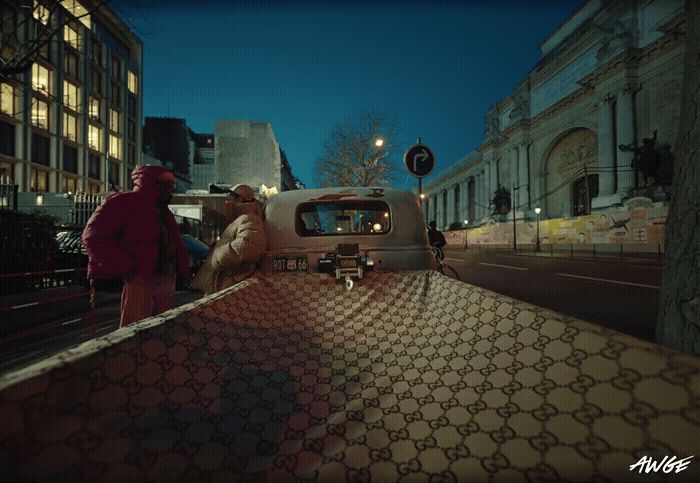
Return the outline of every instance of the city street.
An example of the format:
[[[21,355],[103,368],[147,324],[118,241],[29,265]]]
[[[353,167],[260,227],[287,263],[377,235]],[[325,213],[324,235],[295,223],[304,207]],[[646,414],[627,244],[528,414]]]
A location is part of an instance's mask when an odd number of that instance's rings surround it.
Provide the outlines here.
[[[658,306],[658,292],[662,276],[662,267],[658,258],[621,259],[615,257],[599,258],[574,258],[544,254],[537,256],[530,252],[513,253],[507,250],[447,249],[445,262],[456,269],[463,281],[530,303],[648,340],[653,340]],[[19,368],[97,336],[104,335],[118,328],[120,293],[119,286],[103,287],[97,292],[94,336],[85,287],[78,285],[43,290],[3,298],[5,320],[0,338],[0,373]],[[196,300],[201,296],[200,292],[183,290],[176,293],[176,306]],[[51,301],[36,306],[30,305],[37,301]]]
[[[463,281],[530,303],[648,340],[654,340],[659,291],[663,270],[660,260],[656,257],[621,259],[615,257],[597,258],[582,258],[559,256],[550,257],[547,252],[535,257],[532,252],[515,253],[507,250],[447,249],[445,253],[445,263],[455,268]]]
[[[5,297],[1,301],[3,324],[0,333],[0,374],[20,368],[91,339],[111,332],[119,328],[121,290],[114,283],[113,286],[103,286],[97,291],[95,307],[95,328],[94,335],[86,288],[80,285],[54,288]],[[176,292],[175,305],[179,306],[201,298],[201,292],[186,290]],[[32,305],[36,302],[43,302],[38,305]]]

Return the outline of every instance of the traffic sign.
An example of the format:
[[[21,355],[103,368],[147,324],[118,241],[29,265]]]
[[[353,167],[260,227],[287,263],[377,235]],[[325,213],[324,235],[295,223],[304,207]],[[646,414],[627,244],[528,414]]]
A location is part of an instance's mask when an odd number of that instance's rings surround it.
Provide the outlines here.
[[[426,176],[431,172],[435,164],[435,159],[431,149],[422,144],[418,143],[410,147],[404,154],[404,163],[408,171],[413,175],[419,178]]]

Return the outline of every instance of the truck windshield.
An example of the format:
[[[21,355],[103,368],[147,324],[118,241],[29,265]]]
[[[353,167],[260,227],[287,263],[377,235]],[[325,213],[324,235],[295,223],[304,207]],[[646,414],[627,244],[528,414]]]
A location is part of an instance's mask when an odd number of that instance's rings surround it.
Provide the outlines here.
[[[303,203],[297,208],[296,221],[296,231],[301,236],[341,236],[350,234],[371,235],[378,235],[388,233],[390,229],[391,218],[389,207],[385,202],[370,200],[339,200],[339,201]]]

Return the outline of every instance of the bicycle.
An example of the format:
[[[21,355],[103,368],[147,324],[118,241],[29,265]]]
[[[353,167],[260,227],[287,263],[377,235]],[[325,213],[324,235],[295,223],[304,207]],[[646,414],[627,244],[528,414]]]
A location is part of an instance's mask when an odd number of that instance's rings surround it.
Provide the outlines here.
[[[459,281],[462,281],[457,271],[451,266],[443,262],[445,257],[443,250],[439,247],[433,245],[432,250],[434,255],[439,264],[438,271],[442,274],[454,278]]]

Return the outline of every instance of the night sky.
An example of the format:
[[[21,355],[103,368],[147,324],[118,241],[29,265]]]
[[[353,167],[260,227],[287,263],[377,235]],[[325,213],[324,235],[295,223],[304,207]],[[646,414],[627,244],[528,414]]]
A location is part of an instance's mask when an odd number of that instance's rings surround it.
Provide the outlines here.
[[[144,42],[144,116],[169,116],[183,118],[196,133],[213,133],[216,119],[243,119],[271,122],[277,141],[286,153],[294,174],[308,187],[313,187],[312,164],[334,126],[369,111],[385,113],[398,124],[390,159],[400,166],[403,152],[419,135],[438,158],[433,176],[479,146],[483,137],[483,118],[487,109],[507,95],[527,74],[540,58],[539,45],[567,18],[583,4],[583,0],[496,2],[398,2],[277,2],[114,0],[110,7],[129,23]],[[402,189],[412,186],[403,166],[395,185]]]

